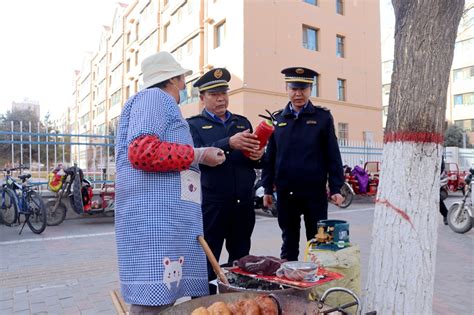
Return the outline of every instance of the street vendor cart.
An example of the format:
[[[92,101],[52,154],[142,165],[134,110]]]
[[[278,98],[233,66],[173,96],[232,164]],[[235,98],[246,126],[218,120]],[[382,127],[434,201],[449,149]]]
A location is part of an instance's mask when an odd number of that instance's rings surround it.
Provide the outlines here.
[[[253,256],[247,262],[250,270],[260,270],[257,272],[247,271],[240,261],[232,267],[221,268],[202,237],[200,241],[218,277],[219,294],[195,299],[173,306],[162,314],[214,314],[215,308],[219,308],[222,314],[241,314],[234,311],[236,305],[242,307],[254,304],[264,297],[273,305],[272,311],[243,313],[248,314],[360,314],[360,301],[357,295],[351,290],[336,285],[337,281],[344,278],[343,273],[332,271],[311,261],[305,262],[283,262],[275,274],[261,274],[263,269],[272,269],[271,264],[279,258],[264,256]],[[329,221],[320,225],[326,227],[327,236],[323,241],[327,248],[336,243],[336,249],[342,249],[349,246],[348,240],[348,224],[343,225],[344,221]],[[338,304],[327,303],[333,295],[345,295],[346,300],[334,299]],[[330,286],[321,293],[315,289],[324,285]],[[314,254],[314,250],[310,250],[305,254],[305,258],[309,253]],[[263,267],[255,269],[255,265]],[[323,235],[321,229],[319,237]],[[259,257],[263,261],[258,261]]]
[[[197,298],[175,305],[161,313],[166,315],[181,314],[201,315],[218,314],[262,314],[269,315],[292,314],[361,314],[361,303],[358,296],[360,289],[360,260],[358,247],[349,244],[349,225],[346,221],[336,220],[323,220],[318,223],[318,232],[313,239],[308,242],[304,262],[292,261],[288,262],[271,256],[255,256],[249,255],[240,259],[231,267],[221,268],[201,235],[198,238],[216,274],[219,294]],[[276,262],[280,262],[277,270],[275,266]]]

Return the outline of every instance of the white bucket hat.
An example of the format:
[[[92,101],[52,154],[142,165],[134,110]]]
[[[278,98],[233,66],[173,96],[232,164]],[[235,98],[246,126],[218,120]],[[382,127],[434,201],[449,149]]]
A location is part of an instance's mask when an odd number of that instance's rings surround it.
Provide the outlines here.
[[[192,74],[192,70],[182,68],[181,66],[174,58],[169,52],[162,51],[148,57],[144,59],[141,65],[142,72],[143,76],[143,83],[142,90],[159,83],[177,76],[184,75],[186,76]]]

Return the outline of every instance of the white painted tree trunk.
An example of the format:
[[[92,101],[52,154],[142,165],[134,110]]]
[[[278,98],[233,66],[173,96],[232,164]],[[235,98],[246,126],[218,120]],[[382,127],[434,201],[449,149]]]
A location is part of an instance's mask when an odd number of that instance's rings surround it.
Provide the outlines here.
[[[432,290],[434,282],[437,236],[437,228],[442,215],[439,215],[439,176],[432,176],[440,173],[440,163],[442,152],[442,146],[434,143],[390,142],[384,146],[380,185],[374,214],[373,241],[370,260],[365,310],[375,310],[380,314],[430,314],[432,307]],[[408,219],[403,217],[403,213],[407,213]]]
[[[392,0],[396,17],[394,63],[385,136],[382,169],[374,217],[373,236],[364,309],[368,311],[374,310],[381,314],[399,314],[418,315],[431,314],[433,293],[438,223],[440,219],[439,208],[439,183],[447,89],[457,29],[464,5],[464,0],[432,0],[428,1]]]

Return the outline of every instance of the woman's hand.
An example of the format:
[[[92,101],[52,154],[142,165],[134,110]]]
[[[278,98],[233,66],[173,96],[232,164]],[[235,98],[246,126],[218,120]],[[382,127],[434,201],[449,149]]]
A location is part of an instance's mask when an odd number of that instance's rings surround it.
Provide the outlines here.
[[[225,162],[226,158],[223,150],[219,148],[213,147],[206,147],[204,148],[194,148],[194,154],[195,156],[194,161],[195,163],[213,167],[221,164]]]

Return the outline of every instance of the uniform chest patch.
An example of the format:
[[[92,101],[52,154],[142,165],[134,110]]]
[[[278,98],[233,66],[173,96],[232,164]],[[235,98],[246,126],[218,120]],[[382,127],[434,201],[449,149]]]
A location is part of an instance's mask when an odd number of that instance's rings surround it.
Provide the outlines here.
[[[239,129],[246,129],[245,126],[239,125],[237,125],[236,128]]]
[[[211,125],[205,125],[201,127],[203,128],[201,129],[210,129],[214,127]]]
[[[287,123],[286,122],[282,122],[278,124],[279,127],[283,127],[287,125]]]
[[[307,120],[306,123],[308,125],[316,125],[317,123],[317,121],[315,120]]]

